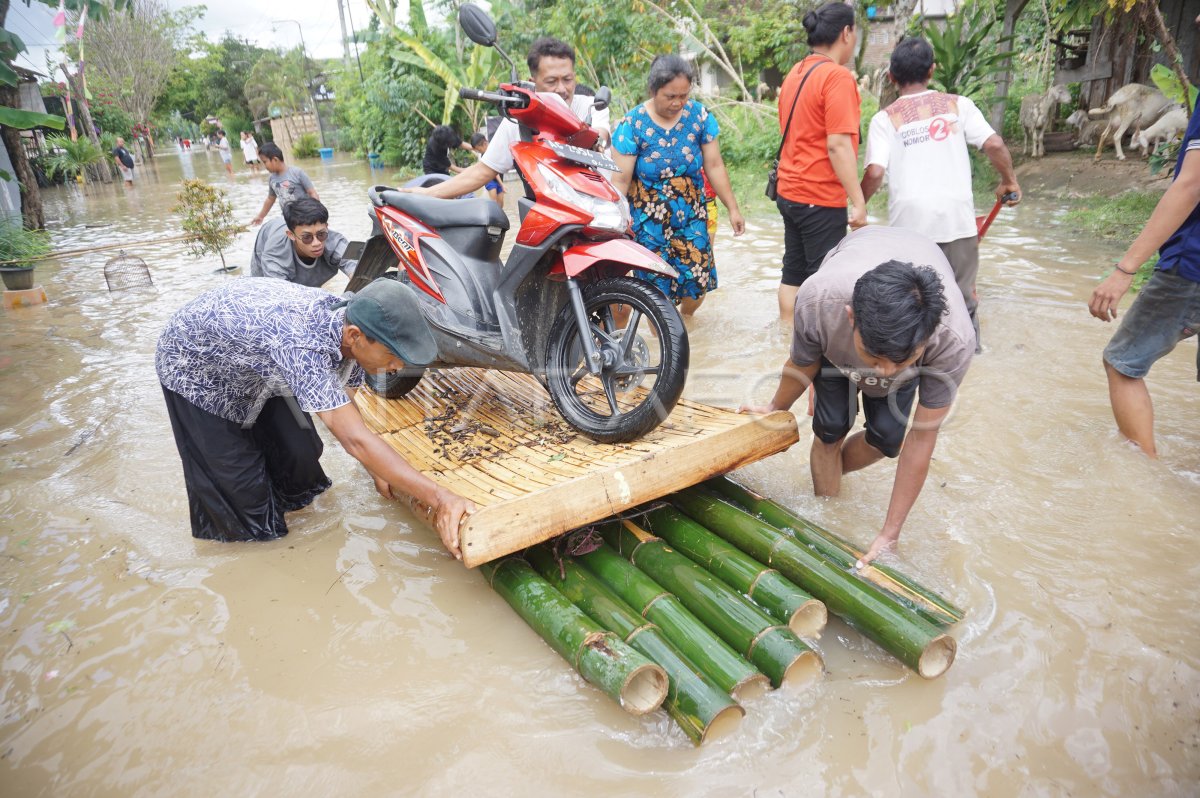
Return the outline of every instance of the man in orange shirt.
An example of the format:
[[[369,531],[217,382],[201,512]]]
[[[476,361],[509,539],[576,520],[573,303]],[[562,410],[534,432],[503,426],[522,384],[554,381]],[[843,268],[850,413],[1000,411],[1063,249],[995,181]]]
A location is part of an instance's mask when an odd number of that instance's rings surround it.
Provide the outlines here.
[[[805,15],[803,22],[812,53],[792,68],[782,85],[779,98],[779,125],[784,137],[778,173],[777,204],[785,225],[783,271],[778,294],[780,322],[791,325],[798,287],[817,270],[826,254],[845,236],[847,221],[854,230],[866,224],[866,210],[857,170],[860,115],[858,85],[846,65],[854,56],[857,40],[853,8],[841,2],[831,2]],[[853,207],[847,215],[847,202]]]

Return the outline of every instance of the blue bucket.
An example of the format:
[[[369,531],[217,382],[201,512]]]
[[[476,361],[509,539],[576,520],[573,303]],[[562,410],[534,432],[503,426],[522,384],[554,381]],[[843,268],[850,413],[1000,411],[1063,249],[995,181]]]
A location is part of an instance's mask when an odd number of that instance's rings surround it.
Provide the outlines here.
[[[332,160],[334,155],[334,148],[320,148],[319,150],[320,158],[323,160]]]
[[[372,168],[383,168],[383,161],[382,156],[378,153],[369,153],[368,156],[369,166]]]

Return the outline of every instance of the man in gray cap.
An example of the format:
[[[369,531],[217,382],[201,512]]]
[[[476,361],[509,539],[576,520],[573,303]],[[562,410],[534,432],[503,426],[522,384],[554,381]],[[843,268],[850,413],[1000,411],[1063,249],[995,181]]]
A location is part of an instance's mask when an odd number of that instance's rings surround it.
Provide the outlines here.
[[[405,494],[432,508],[434,526],[447,550],[460,560],[459,526],[475,505],[416,471],[394,449],[367,428],[351,398],[367,371],[387,371],[430,364],[438,351],[411,289],[389,278],[374,281],[347,302],[323,290],[263,277],[230,281],[196,298],[172,315],[158,341],[156,366],[182,462],[194,537],[218,540],[268,540],[288,534],[283,513],[304,507],[332,484],[318,463],[323,447],[309,414],[315,413],[343,446],[373,476],[378,493],[389,499]]]

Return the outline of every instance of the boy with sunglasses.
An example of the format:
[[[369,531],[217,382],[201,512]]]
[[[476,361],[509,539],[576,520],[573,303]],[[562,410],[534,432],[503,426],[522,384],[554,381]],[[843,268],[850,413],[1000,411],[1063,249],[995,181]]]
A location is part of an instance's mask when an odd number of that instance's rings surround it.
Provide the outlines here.
[[[328,228],[328,211],[322,203],[309,197],[302,197],[291,202],[285,209],[283,218],[275,217],[263,224],[257,236],[251,261],[251,275],[257,277],[274,277],[305,286],[320,287],[340,270],[348,276],[353,274],[357,261],[342,258],[350,242],[344,236]]]

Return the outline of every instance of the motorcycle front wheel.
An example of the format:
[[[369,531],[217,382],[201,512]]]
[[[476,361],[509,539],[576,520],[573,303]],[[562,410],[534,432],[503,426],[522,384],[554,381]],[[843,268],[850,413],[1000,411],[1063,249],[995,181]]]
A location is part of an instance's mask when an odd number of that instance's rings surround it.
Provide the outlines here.
[[[589,335],[601,358],[599,373],[594,374],[589,367],[574,310],[569,302],[560,310],[551,329],[547,347],[547,388],[556,407],[569,424],[595,440],[607,443],[627,442],[643,436],[667,418],[682,393],[689,363],[689,344],[686,329],[675,307],[656,287],[630,277],[605,278],[582,286]],[[627,313],[621,321],[617,306],[624,306]]]
[[[391,372],[367,373],[364,381],[373,392],[386,399],[401,399],[417,387],[424,374],[424,368],[409,368],[399,371]]]

